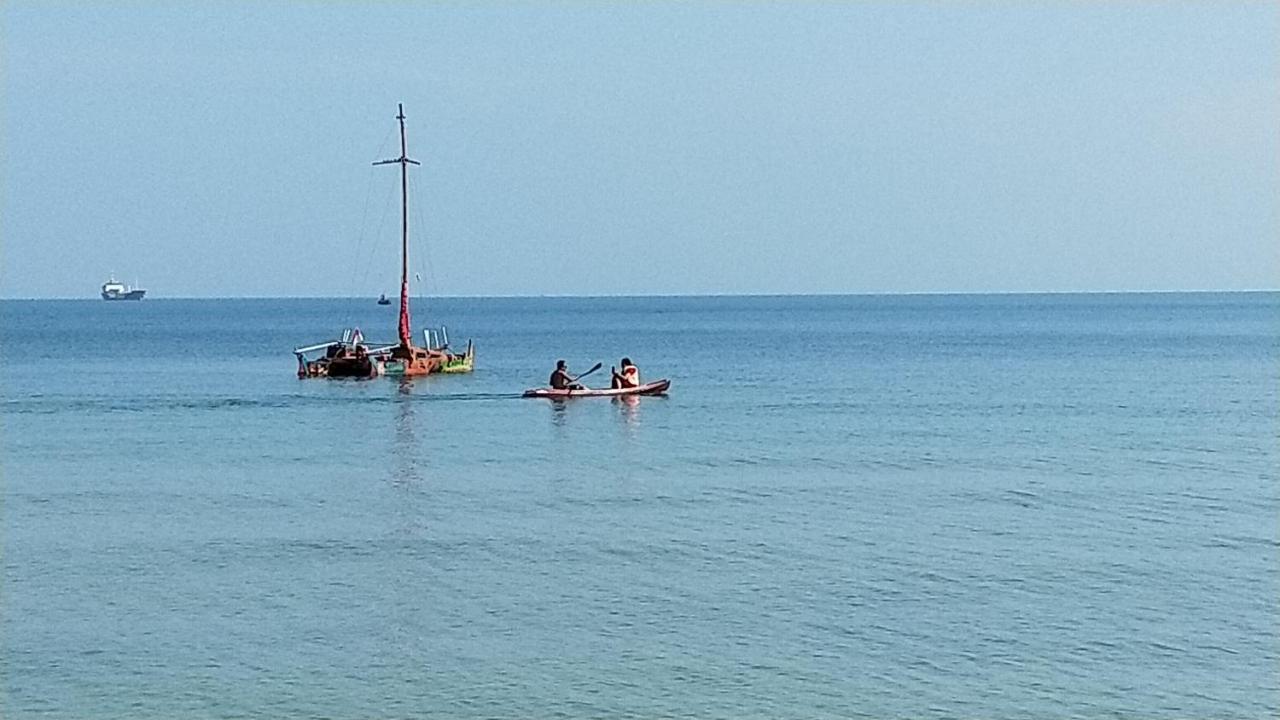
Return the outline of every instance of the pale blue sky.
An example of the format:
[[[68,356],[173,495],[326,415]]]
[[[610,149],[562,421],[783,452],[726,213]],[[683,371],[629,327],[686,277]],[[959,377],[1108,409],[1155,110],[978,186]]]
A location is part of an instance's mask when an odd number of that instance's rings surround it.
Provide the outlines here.
[[[7,3],[3,7],[3,212],[0,219],[1,296],[92,297],[108,272],[144,282],[154,296],[316,296],[396,292],[396,170],[369,165],[391,155],[396,102],[405,103],[414,173],[413,252],[428,291],[443,294],[582,294],[1181,290],[1280,288],[1280,3],[815,3],[438,3]]]

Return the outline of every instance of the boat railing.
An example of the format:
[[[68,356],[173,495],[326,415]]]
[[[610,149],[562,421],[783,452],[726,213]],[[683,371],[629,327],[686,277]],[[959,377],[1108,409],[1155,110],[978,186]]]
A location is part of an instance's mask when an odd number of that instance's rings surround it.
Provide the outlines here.
[[[296,355],[301,355],[307,353],[325,349],[337,342],[338,341],[328,341],[308,346],[295,348],[293,351]]]
[[[294,348],[293,353],[299,355],[325,350],[336,344],[346,347],[350,347],[357,344],[364,345],[370,355],[377,355],[389,352],[399,346],[399,343],[376,342],[369,342],[358,330],[349,328],[343,330],[339,339],[326,341],[305,346]],[[447,327],[442,325],[437,329],[426,328],[422,330],[425,347],[430,350],[446,350],[449,345],[449,340]]]
[[[308,353],[325,350],[334,345],[339,345],[350,348],[356,345],[362,345],[370,355],[389,352],[396,347],[399,343],[377,342],[370,342],[357,328],[347,328],[342,331],[339,339],[326,341],[302,347],[298,347],[293,350],[295,355],[302,355]]]
[[[424,342],[427,348],[431,350],[438,350],[447,348],[449,343],[447,331],[447,327],[442,325],[437,331],[429,328],[423,330]]]

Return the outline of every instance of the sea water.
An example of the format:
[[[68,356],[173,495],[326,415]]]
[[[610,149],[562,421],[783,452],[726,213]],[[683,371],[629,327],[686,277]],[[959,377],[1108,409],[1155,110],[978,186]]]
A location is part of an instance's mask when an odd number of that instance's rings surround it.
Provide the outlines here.
[[[357,326],[372,340],[393,338],[396,311],[368,300],[6,301],[3,311],[3,718],[1027,717],[1256,718],[1280,716],[1280,401],[1280,294],[1249,294],[443,299],[416,303],[415,326],[447,324],[454,348],[476,339],[475,374],[406,381],[297,380],[291,349]],[[624,354],[650,379],[672,379],[670,397],[556,402],[520,399],[520,390],[543,384],[558,358],[576,372],[603,363],[587,384],[602,384]]]

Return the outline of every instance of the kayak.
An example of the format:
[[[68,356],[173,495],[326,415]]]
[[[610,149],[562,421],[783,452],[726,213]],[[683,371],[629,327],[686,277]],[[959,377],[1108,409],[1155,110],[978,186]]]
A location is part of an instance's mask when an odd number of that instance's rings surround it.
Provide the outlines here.
[[[523,397],[536,398],[563,399],[585,397],[610,397],[652,395],[665,395],[670,385],[670,381],[666,379],[661,379],[631,388],[624,388],[596,389],[588,388],[572,390],[568,389],[537,388],[527,390],[523,393]]]
[[[588,397],[610,397],[652,395],[665,395],[670,385],[670,381],[666,379],[661,379],[631,388],[601,389],[586,388],[578,390],[561,390],[549,388],[538,388],[526,390],[522,395],[526,398],[538,398],[561,399]]]

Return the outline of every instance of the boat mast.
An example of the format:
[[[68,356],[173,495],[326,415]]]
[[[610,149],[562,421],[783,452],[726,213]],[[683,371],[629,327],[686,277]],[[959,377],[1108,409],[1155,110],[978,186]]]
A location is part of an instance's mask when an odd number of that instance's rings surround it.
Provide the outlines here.
[[[395,163],[401,165],[402,177],[402,275],[400,295],[399,339],[402,347],[408,348],[412,346],[408,293],[408,239],[407,188],[407,168],[408,164],[421,165],[418,161],[408,158],[403,107],[402,103],[398,105],[399,111],[397,117],[399,122],[401,145],[401,154],[399,158],[379,161],[372,164],[379,165]]]

